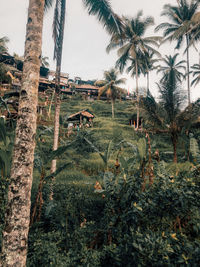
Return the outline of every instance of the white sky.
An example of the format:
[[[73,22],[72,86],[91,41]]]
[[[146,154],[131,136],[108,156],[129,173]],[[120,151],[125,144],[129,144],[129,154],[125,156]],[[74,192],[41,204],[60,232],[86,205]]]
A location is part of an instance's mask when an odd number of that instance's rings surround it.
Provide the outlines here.
[[[62,71],[69,73],[71,79],[78,75],[84,80],[93,79],[102,79],[104,70],[107,70],[114,66],[117,58],[116,52],[112,52],[108,55],[105,50],[110,38],[102,26],[95,17],[88,16],[87,12],[83,7],[82,0],[67,0],[67,9],[64,40],[62,63]],[[0,37],[7,36],[10,40],[9,51],[12,55],[14,52],[23,56],[27,14],[28,0],[0,0]],[[110,0],[110,1],[115,12],[120,15],[124,15],[135,16],[139,10],[143,10],[144,16],[153,16],[155,20],[155,26],[167,19],[164,17],[160,17],[163,5],[168,3],[173,4],[177,4],[176,0]],[[48,56],[51,69],[55,69],[55,65],[52,59],[53,51],[52,29],[53,9],[45,15],[43,35],[43,56]],[[162,55],[172,55],[179,51],[174,51],[174,47],[175,43],[169,43],[158,49]],[[157,87],[154,83],[159,81],[159,78],[154,71],[150,77],[150,89],[154,95],[157,95]],[[135,86],[135,81],[126,74],[122,76],[127,78],[126,87],[133,91]],[[191,95],[193,100],[197,99],[200,95],[200,85],[191,89]],[[191,65],[195,63],[199,63],[199,57],[197,52],[191,48]],[[139,81],[140,86],[146,86],[146,80],[141,77]],[[161,35],[161,32],[157,33],[153,33],[154,27],[146,34]],[[187,57],[181,54],[179,60]]]

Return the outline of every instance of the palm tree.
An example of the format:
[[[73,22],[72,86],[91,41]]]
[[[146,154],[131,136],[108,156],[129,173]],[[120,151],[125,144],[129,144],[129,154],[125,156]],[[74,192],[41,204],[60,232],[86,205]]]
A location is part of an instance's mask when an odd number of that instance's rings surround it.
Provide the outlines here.
[[[125,67],[126,67],[130,60],[134,60],[135,62],[136,91],[137,99],[137,130],[139,126],[139,104],[138,81],[138,72],[139,67],[138,65],[139,59],[144,58],[143,59],[147,57],[148,51],[151,51],[158,55],[158,52],[151,46],[157,46],[160,39],[161,38],[156,36],[152,37],[144,37],[145,33],[149,26],[153,25],[154,21],[152,17],[148,17],[144,19],[141,18],[142,14],[142,11],[139,11],[135,18],[131,18],[123,17],[123,23],[124,25],[121,33],[117,33],[113,34],[111,38],[110,43],[107,48],[107,52],[115,48],[119,48],[118,51],[119,58],[116,63],[116,65],[122,73]]]
[[[130,57],[129,60],[129,67],[127,67],[126,72],[131,74],[131,76],[136,78],[136,87],[137,105],[138,105],[137,108],[137,128],[138,130],[139,122],[139,106],[140,96],[141,94],[139,88],[139,78],[141,74],[145,75],[146,68],[147,64],[147,60],[146,62],[147,57],[145,57],[142,53],[138,53],[137,58],[134,58]]]
[[[197,12],[200,2],[195,0],[191,0],[189,4],[187,0],[179,0],[177,6],[173,6],[169,4],[165,5],[164,6],[164,10],[161,14],[162,16],[166,16],[172,23],[168,22],[162,23],[155,28],[156,31],[163,29],[164,29],[164,41],[171,41],[176,40],[177,42],[176,49],[179,49],[183,43],[184,39],[186,43],[187,68],[187,80],[188,100],[188,104],[192,103],[191,102],[190,97],[190,78],[189,73],[190,75],[189,53],[189,47],[190,41],[192,38],[191,32],[189,32],[191,27],[191,21],[193,17]]]
[[[183,92],[180,87],[181,81],[182,73],[177,70],[174,66],[181,67],[178,63],[175,65],[175,61],[177,54],[173,57],[170,56],[166,57],[172,64],[166,67],[162,67],[163,77],[158,85],[160,93],[160,102],[156,103],[155,99],[149,94],[146,99],[143,100],[143,107],[145,111],[145,115],[144,115],[149,122],[150,126],[156,131],[162,133],[167,133],[170,135],[173,147],[174,155],[174,162],[177,163],[177,146],[178,138],[182,130],[185,129],[185,131],[190,128],[192,122],[196,120],[200,111],[196,109],[197,104],[192,104],[182,111],[181,112],[181,108],[184,103],[185,97]],[[169,62],[165,60],[166,62],[169,63]]]
[[[54,48],[54,59],[56,59],[56,71],[55,92],[56,90],[55,99],[55,108],[54,131],[54,139],[53,150],[56,150],[58,146],[59,128],[59,124],[60,104],[61,106],[60,97],[60,89],[59,91],[60,79],[61,64],[62,56],[62,49],[63,43],[65,14],[66,4],[66,0],[56,0],[54,15],[53,30],[53,35],[55,47]],[[83,0],[83,3],[89,14],[89,15],[93,15],[97,16],[97,18],[103,25],[107,31],[111,34],[114,32],[120,32],[122,25],[121,19],[113,12],[110,4],[108,0],[101,1],[99,0]],[[56,170],[56,160],[52,160],[51,172],[53,172]],[[49,4],[51,1],[51,5],[53,0],[49,0]]]
[[[192,85],[196,86],[200,81],[200,64],[193,64],[195,65],[191,66],[192,71],[193,70],[192,74],[193,72],[193,77],[196,77],[192,80],[191,85],[192,87]]]
[[[8,51],[7,44],[9,41],[9,40],[5,35],[4,37],[0,38],[0,53],[3,53]]]
[[[185,62],[187,61],[183,60],[177,62],[178,53],[177,52],[174,56],[168,55],[170,56],[165,55],[165,58],[163,58],[159,61],[161,61],[165,64],[163,66],[159,65],[157,69],[157,73],[161,72],[163,75],[160,81],[162,82],[168,80],[170,75],[174,75],[174,79],[175,79],[180,82],[186,77],[182,71],[184,71],[185,73],[186,68],[183,64],[187,63]]]
[[[56,0],[56,4],[54,12],[53,30],[54,46],[54,60],[56,60],[56,67],[55,88],[55,104],[54,125],[54,135],[53,146],[53,150],[57,150],[58,146],[59,132],[59,125],[60,109],[61,105],[60,92],[60,76],[61,70],[62,54],[63,42],[64,32],[65,22],[66,4],[66,0]],[[55,172],[56,170],[56,159],[52,160],[51,169],[51,173]]]
[[[36,129],[37,113],[38,90],[40,66],[40,60],[42,41],[42,35],[44,8],[45,1],[29,0],[28,18],[27,22],[25,47],[22,83],[19,102],[18,115],[15,137],[15,141],[12,160],[11,174],[10,174],[7,206],[5,216],[5,226],[3,231],[2,250],[2,261],[1,266],[26,266],[27,244],[30,219],[31,192],[33,168]]]
[[[124,89],[123,89],[118,86],[125,83],[125,79],[123,78],[118,79],[119,73],[116,69],[113,68],[108,71],[105,71],[104,74],[104,80],[97,81],[95,84],[102,87],[99,90],[99,99],[101,95],[106,94],[109,99],[111,99],[112,111],[112,118],[114,118],[114,103],[116,99],[121,97],[121,93],[122,95],[124,93]]]
[[[184,97],[180,90],[179,83],[174,84],[174,86],[170,85],[169,81],[163,81],[159,86],[161,96],[160,98],[161,102],[157,103],[154,98],[150,93],[143,101],[143,108],[144,112],[143,115],[144,119],[148,125],[147,128],[152,131],[158,133],[162,133],[166,134],[166,133],[170,135],[173,148],[173,161],[177,164],[177,145],[179,137],[182,133],[184,128],[185,134],[189,130],[193,122],[198,118],[199,112],[199,104],[197,103],[192,104],[185,109],[186,110],[181,111],[181,106],[184,102]]]
[[[149,77],[150,71],[152,71],[158,68],[158,67],[159,66],[154,64],[156,63],[161,59],[155,58],[153,57],[155,56],[154,52],[148,51],[148,54],[143,63],[143,71],[145,76],[146,74],[147,78],[147,96],[150,90],[150,88]]]

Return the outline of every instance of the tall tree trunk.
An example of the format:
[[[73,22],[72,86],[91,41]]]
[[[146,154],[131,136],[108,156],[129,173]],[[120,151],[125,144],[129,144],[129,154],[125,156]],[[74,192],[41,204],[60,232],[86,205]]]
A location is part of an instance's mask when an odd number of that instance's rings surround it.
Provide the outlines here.
[[[64,30],[65,20],[66,4],[66,0],[63,0],[61,6],[61,17],[60,24],[61,22],[60,29],[60,34],[58,38],[58,51],[55,52],[56,56],[57,63],[56,72],[55,91],[55,108],[54,127],[54,135],[53,150],[57,150],[58,146],[59,132],[59,126],[60,108],[61,104],[60,95],[60,76],[61,70],[62,52],[63,44]],[[55,172],[56,170],[56,160],[52,160],[51,169],[51,173]]]
[[[149,93],[149,71],[147,71],[147,96]]]
[[[112,117],[114,120],[114,101],[115,100],[111,99],[112,111]]]
[[[136,67],[135,65],[136,71],[136,89],[137,103],[137,119],[136,128],[138,131],[139,125],[139,95],[138,80],[138,68],[137,59],[136,61]]]
[[[176,134],[177,133],[172,133],[171,136],[171,138],[173,146],[173,162],[176,163],[177,163],[177,144],[178,138]]]
[[[55,93],[55,107],[54,124],[54,133],[53,146],[53,150],[57,150],[58,146],[59,134],[59,129],[60,123],[59,125],[60,109],[61,103],[60,96],[59,92],[57,93]],[[53,161],[52,159],[51,169],[51,173],[52,173],[56,171],[56,159],[54,159]]]
[[[187,61],[187,82],[188,98],[188,104],[189,106],[191,102],[190,87],[190,75],[189,77],[190,73],[190,69],[189,58],[189,37],[187,33],[186,35],[186,41],[187,49],[186,47]]]
[[[26,32],[26,36],[23,72],[22,80],[22,84],[19,102],[18,117],[17,121],[15,141],[12,162],[10,182],[8,193],[8,201],[5,216],[5,227],[3,232],[2,253],[2,266],[9,266],[22,267],[26,266],[27,246],[30,217],[31,194],[33,167],[35,143],[36,126],[37,116],[38,88],[39,81],[40,61],[42,41],[43,16],[44,12],[44,6],[45,0],[29,0],[28,18]]]

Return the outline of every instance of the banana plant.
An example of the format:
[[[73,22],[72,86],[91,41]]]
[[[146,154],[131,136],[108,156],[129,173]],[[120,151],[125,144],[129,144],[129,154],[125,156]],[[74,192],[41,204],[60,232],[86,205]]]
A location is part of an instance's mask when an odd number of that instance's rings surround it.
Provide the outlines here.
[[[98,148],[86,137],[84,137],[84,139],[94,150],[95,151],[97,152],[102,159],[105,165],[105,171],[108,171],[108,165],[110,158],[110,157],[112,153],[114,144],[113,144],[112,140],[110,141],[109,142],[107,146],[107,148],[106,148],[104,153],[100,152]]]
[[[47,151],[44,146],[42,146],[41,142],[43,134],[51,133],[53,132],[52,128],[47,127],[43,127],[45,128],[38,134],[36,139],[37,141],[37,148],[35,153],[34,162],[34,167],[39,170],[40,175],[40,179],[38,187],[38,189],[36,197],[31,216],[31,220],[30,225],[32,225],[35,221],[39,221],[40,219],[42,208],[44,202],[42,193],[44,182],[45,181],[51,181],[51,185],[49,186],[52,186],[52,179],[53,179],[62,171],[67,168],[71,166],[72,162],[67,162],[59,167],[57,170],[49,175],[47,175],[46,170],[49,163],[50,162],[54,159],[59,157],[65,153],[67,149],[71,147],[74,143],[75,141],[72,142],[65,145],[66,146],[61,146],[56,150],[55,151],[51,150]]]

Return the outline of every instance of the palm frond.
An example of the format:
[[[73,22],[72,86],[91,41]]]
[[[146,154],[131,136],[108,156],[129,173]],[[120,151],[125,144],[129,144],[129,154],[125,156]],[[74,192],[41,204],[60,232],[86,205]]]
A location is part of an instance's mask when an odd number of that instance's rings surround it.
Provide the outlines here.
[[[54,59],[61,61],[62,47],[63,43],[64,29],[65,19],[65,15],[66,9],[65,11],[66,5],[66,0],[56,0],[56,3],[54,11],[53,28],[54,49]]]
[[[120,33],[122,29],[123,26],[121,18],[116,14],[113,11],[109,0],[83,0],[83,3],[85,7],[88,11],[89,15],[93,15],[97,16],[98,20],[102,23],[105,28],[110,34],[117,33],[117,32]]]
[[[45,11],[48,11],[52,6],[55,0],[45,0],[45,7],[44,5]]]
[[[100,86],[101,87],[105,85],[106,83],[106,81],[102,80],[98,80],[95,82],[95,86]]]

